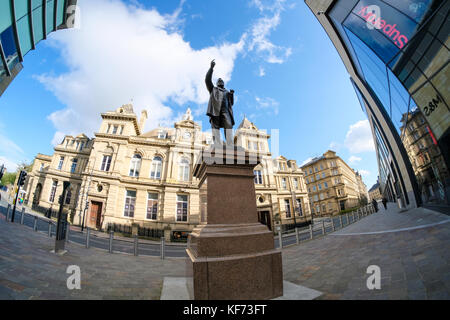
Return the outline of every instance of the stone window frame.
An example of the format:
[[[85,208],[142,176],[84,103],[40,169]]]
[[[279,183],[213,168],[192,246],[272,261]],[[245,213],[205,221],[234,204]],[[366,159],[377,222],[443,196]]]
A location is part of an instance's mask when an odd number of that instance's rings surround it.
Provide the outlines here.
[[[176,222],[185,223],[189,223],[189,214],[190,210],[189,209],[190,199],[189,194],[185,193],[177,193],[176,195],[176,199],[175,216]],[[182,203],[182,204],[186,203],[186,220],[179,220],[180,215],[178,214],[179,204]],[[179,200],[178,196],[184,196],[186,197],[186,201],[182,200]],[[181,215],[182,219],[184,216],[183,212]],[[180,208],[183,209],[185,208]]]
[[[163,168],[164,158],[163,156],[159,154],[155,154],[153,157],[150,168],[150,179],[159,180],[163,179],[162,178]],[[160,160],[159,166],[158,166],[156,158],[159,158]],[[159,167],[159,177],[157,177],[158,170],[157,170]],[[154,175],[152,174],[155,173]]]
[[[71,173],[76,173],[76,170],[78,166],[78,158],[73,158],[72,161],[70,172]]]
[[[190,159],[186,156],[181,156],[178,162],[178,181],[183,182],[189,182],[191,177],[190,176]],[[187,180],[186,178],[187,176]]]
[[[52,184],[50,188],[49,202],[52,203],[54,202],[58,185],[58,180],[52,180]]]
[[[137,191],[138,190],[132,189],[125,189],[125,197],[123,213],[123,217],[133,219],[134,217],[136,207]],[[131,208],[126,209],[127,203],[127,199],[130,198],[129,205],[133,204],[132,203],[132,199],[134,199],[133,208],[133,210],[131,214],[130,215],[131,209]],[[128,195],[128,191],[135,192],[135,196],[133,197]],[[127,216],[127,212],[128,210],[128,214]]]
[[[130,165],[129,174],[127,174],[131,177],[139,177],[142,164],[142,158],[143,158],[141,154],[137,152],[136,151],[133,155],[133,156],[130,161]]]
[[[286,218],[291,218],[292,216],[291,204],[290,204],[291,202],[289,198],[285,199],[282,200],[284,200],[284,204],[285,214]]]
[[[160,203],[160,195],[158,191],[149,190],[147,193],[146,209],[145,220],[152,221],[157,221],[160,207],[159,205]],[[156,201],[156,218],[149,218],[149,204],[151,200],[152,202]],[[156,199],[153,199],[149,198],[150,194],[156,194]],[[153,205],[154,207],[154,202]]]
[[[57,170],[61,171],[65,160],[65,156],[60,156],[59,162],[57,168]]]

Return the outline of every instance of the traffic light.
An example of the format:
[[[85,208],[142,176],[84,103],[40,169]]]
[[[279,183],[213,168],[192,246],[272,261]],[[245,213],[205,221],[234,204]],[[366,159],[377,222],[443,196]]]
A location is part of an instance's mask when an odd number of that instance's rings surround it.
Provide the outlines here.
[[[20,174],[19,178],[18,183],[19,186],[23,186],[25,184],[25,180],[27,176],[27,172],[25,171],[21,171]]]

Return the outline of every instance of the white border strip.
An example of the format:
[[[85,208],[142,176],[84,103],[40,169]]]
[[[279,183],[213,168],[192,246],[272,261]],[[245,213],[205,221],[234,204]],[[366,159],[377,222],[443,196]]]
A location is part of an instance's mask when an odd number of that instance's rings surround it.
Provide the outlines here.
[[[372,232],[352,233],[344,233],[340,234],[334,233],[328,235],[341,236],[364,235],[378,234],[389,233],[407,231],[425,228],[443,224],[448,223],[450,222],[450,218],[446,220],[431,224],[418,226],[414,227],[404,228],[391,230]]]

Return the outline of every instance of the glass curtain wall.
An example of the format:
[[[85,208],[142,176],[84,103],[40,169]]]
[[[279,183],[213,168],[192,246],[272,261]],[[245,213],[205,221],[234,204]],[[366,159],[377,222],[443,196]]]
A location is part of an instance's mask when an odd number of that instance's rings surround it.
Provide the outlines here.
[[[449,60],[449,36],[450,32],[449,15],[450,1],[416,0],[395,1],[391,0],[374,0],[346,1],[340,0],[330,12],[330,16],[347,47],[361,79],[366,82],[381,103],[384,112],[392,123],[407,153],[416,178],[423,203],[441,203],[450,204],[450,179],[448,167],[450,163],[450,112],[449,105],[450,97],[448,81],[450,76],[448,64]],[[380,179],[385,188],[389,193],[389,166],[384,159],[379,159]],[[375,136],[380,158],[385,156],[383,140],[379,131]],[[360,92],[356,89],[359,100],[362,101]],[[393,185],[394,190],[399,188]]]

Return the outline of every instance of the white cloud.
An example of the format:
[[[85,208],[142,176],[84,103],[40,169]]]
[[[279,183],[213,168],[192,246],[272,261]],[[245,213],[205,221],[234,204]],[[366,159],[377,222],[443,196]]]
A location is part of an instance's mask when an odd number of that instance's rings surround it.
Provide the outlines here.
[[[308,158],[301,163],[300,166],[301,167],[309,162],[313,160],[313,158],[311,157],[309,158]]]
[[[352,155],[349,159],[350,160],[348,160],[350,164],[354,164],[358,162],[362,161],[362,158],[355,156]]]
[[[154,9],[147,10],[140,6],[125,4],[117,0],[79,0],[82,17],[81,29],[62,31],[51,35],[50,44],[60,49],[65,62],[68,66],[69,72],[56,76],[44,74],[37,77],[67,108],[52,113],[49,117],[57,131],[52,143],[58,142],[63,134],[76,134],[83,132],[90,135],[98,129],[101,120],[99,113],[112,110],[133,99],[135,113],[139,115],[142,109],[147,109],[149,116],[146,128],[156,127],[159,123],[172,125],[172,121],[176,116],[168,106],[168,101],[172,101],[180,105],[193,101],[199,104],[208,102],[208,93],[204,85],[204,76],[212,59],[216,59],[215,75],[219,75],[226,81],[230,80],[237,55],[244,49],[244,38],[235,43],[223,43],[219,45],[198,50],[193,49],[178,30],[180,10],[184,0],[172,15],[162,15]]]
[[[268,111],[269,114],[273,113],[273,114],[277,115],[279,111],[279,103],[275,100],[274,99],[269,97],[261,98],[257,96],[255,98],[257,104],[256,108],[260,110],[264,110]]]
[[[362,175],[360,176],[366,177],[371,175],[371,172],[367,170],[358,170],[358,172]]]
[[[368,151],[375,151],[370,125],[368,120],[362,120],[350,126],[350,127],[346,135],[345,145],[351,153],[355,153],[355,154]]]
[[[259,76],[261,77],[265,76],[265,70],[261,65],[259,68]]]
[[[15,172],[19,164],[23,162],[27,162],[26,156],[23,150],[11,140],[4,135],[0,133],[0,165],[4,164],[8,172]]]
[[[338,143],[334,141],[332,142],[331,142],[328,148],[331,150],[336,152],[339,151],[341,145]]]
[[[280,64],[285,62],[292,53],[292,49],[288,47],[279,46],[272,43],[269,38],[272,31],[274,31],[281,21],[280,15],[283,10],[285,10],[285,0],[266,1],[256,0],[252,0],[250,4],[257,7],[264,16],[258,19],[253,25],[251,29],[245,36],[250,38],[247,50],[255,52],[265,61],[272,64],[276,63]],[[269,11],[270,15],[264,13]]]
[[[3,165],[6,167],[8,173],[9,172],[16,172],[18,167],[18,163],[14,162],[9,159],[2,156],[0,156],[0,166]]]

